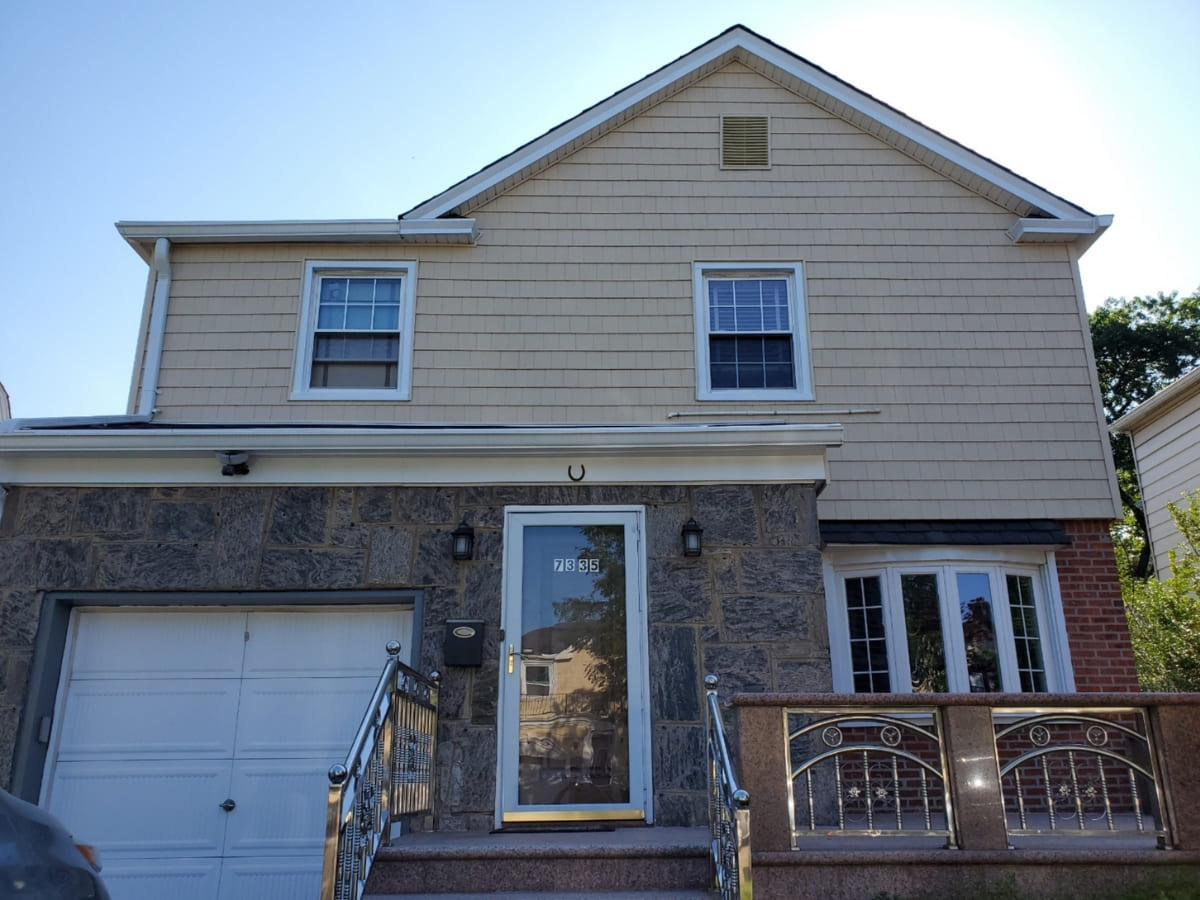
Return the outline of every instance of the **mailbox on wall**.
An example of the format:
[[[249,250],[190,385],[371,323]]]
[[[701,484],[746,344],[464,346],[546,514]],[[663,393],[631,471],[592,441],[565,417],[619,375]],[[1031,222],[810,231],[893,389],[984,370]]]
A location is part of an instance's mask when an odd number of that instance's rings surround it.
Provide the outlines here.
[[[444,664],[448,666],[482,666],[484,621],[475,619],[447,619],[443,650]]]

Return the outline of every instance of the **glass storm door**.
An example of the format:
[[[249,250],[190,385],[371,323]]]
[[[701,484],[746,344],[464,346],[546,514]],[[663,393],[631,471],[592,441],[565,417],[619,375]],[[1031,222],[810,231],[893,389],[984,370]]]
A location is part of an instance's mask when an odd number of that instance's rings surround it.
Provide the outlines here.
[[[513,508],[506,511],[504,599],[500,697],[498,823],[650,819],[648,695],[641,508],[588,508],[574,510]]]

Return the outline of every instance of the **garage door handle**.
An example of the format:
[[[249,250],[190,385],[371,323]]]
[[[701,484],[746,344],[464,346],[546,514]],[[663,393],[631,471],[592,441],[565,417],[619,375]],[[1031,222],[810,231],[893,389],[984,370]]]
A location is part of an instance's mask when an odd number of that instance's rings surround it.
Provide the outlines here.
[[[235,809],[236,805],[235,801],[231,798],[228,798],[219,805],[225,811],[229,812]]]

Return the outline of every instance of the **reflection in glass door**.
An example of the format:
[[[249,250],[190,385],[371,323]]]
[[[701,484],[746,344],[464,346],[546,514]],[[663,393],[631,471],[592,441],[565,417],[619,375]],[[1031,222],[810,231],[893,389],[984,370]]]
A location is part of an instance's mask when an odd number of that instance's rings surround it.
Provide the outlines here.
[[[643,585],[638,510],[592,510],[574,512],[509,510],[505,534],[505,643],[502,665],[500,792],[500,822],[641,818],[647,813],[647,740]]]

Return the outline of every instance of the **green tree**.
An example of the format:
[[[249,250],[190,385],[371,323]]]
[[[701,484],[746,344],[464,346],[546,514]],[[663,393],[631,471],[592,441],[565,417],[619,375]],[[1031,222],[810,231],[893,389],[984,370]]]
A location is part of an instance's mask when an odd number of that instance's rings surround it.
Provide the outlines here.
[[[1157,579],[1137,578],[1127,565],[1122,565],[1122,586],[1135,658],[1142,686],[1150,690],[1173,691],[1200,691],[1200,489],[1185,497],[1186,503],[1167,505],[1182,538],[1178,547],[1169,552],[1169,574]],[[1118,558],[1131,551],[1119,539],[1116,543]]]
[[[1179,297],[1178,292],[1126,299],[1110,298],[1090,315],[1089,320],[1106,420],[1112,423],[1200,362],[1200,293],[1199,289],[1189,296]],[[1145,519],[1141,507],[1132,452],[1127,436],[1112,436],[1111,443],[1121,497],[1131,523],[1126,539],[1140,539],[1137,555],[1125,559],[1135,576],[1144,578],[1149,574],[1150,560]]]

